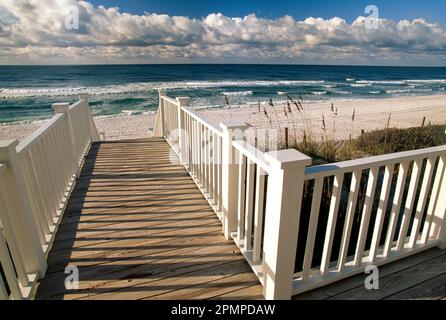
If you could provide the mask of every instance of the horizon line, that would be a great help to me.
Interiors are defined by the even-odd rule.
[[[211,63],[207,62],[191,63],[186,63],[178,62],[174,63],[91,63],[69,64],[1,64],[0,62],[0,67],[43,67],[66,66],[133,66],[151,65],[155,66],[166,65],[248,65],[271,66],[311,66],[334,67],[392,67],[396,68],[400,67],[409,68],[446,68],[446,65],[383,65],[379,64],[375,65],[361,64],[316,64],[294,63],[235,63],[217,62]]]

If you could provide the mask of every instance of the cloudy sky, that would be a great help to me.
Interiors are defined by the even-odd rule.
[[[352,0],[341,1],[315,0],[233,0],[218,1],[214,0],[147,0],[84,1],[68,0],[0,0],[0,64],[74,64],[97,63],[287,63],[401,65],[446,65],[446,0],[419,1],[413,0],[374,1]],[[365,9],[370,4],[375,4],[379,10],[379,22],[376,29],[368,27],[371,22]]]

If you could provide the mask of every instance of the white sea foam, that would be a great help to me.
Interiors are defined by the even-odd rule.
[[[434,90],[430,89],[397,89],[393,90],[386,90],[386,93],[392,94],[393,93],[408,93],[427,92],[431,92]]]
[[[114,85],[108,85],[96,87],[47,87],[9,88],[0,88],[0,98],[19,98],[57,96],[74,96],[83,93],[87,93],[98,96],[107,95],[113,95],[140,92],[152,92],[155,94],[157,90],[181,89],[186,90],[213,88],[231,88],[244,87],[248,88],[259,87],[285,87],[316,86],[320,85],[330,89],[337,85],[320,80],[225,80],[223,81],[184,81],[162,82],[144,82]],[[440,84],[446,84],[446,79],[409,80],[356,80],[352,78],[347,78],[348,84],[352,87],[363,87],[375,85],[400,85],[421,86]],[[246,96],[248,91],[239,91],[245,93]]]
[[[351,84],[350,85],[350,86],[355,87],[363,87],[372,86],[372,83],[353,83]]]
[[[356,81],[356,83],[361,84],[384,84],[396,85],[401,84],[399,85],[410,84],[442,84],[446,83],[446,79],[424,79],[426,80],[420,79],[421,80],[413,79],[407,79],[403,80],[360,80]]]
[[[315,85],[324,83],[324,81],[300,80],[260,81],[239,80],[229,81],[186,81],[164,82],[144,82],[119,85],[109,85],[98,87],[52,87],[40,88],[36,87],[32,88],[0,88],[0,98],[28,97],[51,96],[62,96],[77,95],[81,93],[88,93],[94,95],[98,95],[117,94],[156,90],[163,89],[163,90],[172,89],[193,89],[208,88],[231,87],[256,87],[289,86],[296,86]]]
[[[353,93],[349,91],[343,91],[339,90],[339,91],[336,90],[332,92],[343,95],[349,95]]]
[[[413,90],[411,89],[397,89],[395,90],[385,90],[385,92],[390,94],[395,93],[399,93],[410,92]]]
[[[355,82],[359,84],[365,84],[369,85],[376,84],[405,84],[406,82],[406,80],[359,80]]]
[[[253,94],[253,91],[236,91],[234,92],[222,92],[222,95],[229,96],[249,96]]]
[[[312,91],[312,94],[319,95],[325,95],[329,92],[325,91]]]
[[[428,80],[405,80],[409,83],[413,83],[428,84],[442,83],[446,83],[446,79],[432,79]]]
[[[128,116],[135,115],[140,115],[144,113],[144,111],[140,110],[123,110],[122,109],[121,114]]]

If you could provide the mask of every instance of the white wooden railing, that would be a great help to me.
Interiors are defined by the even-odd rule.
[[[445,247],[446,178],[445,173],[446,146],[390,154],[306,168],[305,181],[313,184],[311,209],[305,247],[305,251],[302,272],[296,273],[292,291],[296,294],[361,272],[369,265],[378,266],[435,246]],[[312,265],[316,231],[320,224],[319,217],[324,183],[331,189],[328,217],[324,225],[325,232],[321,259],[317,266]],[[340,213],[339,207],[342,199],[346,199],[345,215],[338,234],[341,239],[339,249],[333,253],[333,242]],[[356,213],[360,218],[358,234],[352,237],[352,228]],[[365,191],[362,202],[357,200],[361,185]],[[353,251],[351,256],[348,251]]]
[[[234,240],[264,287],[264,294],[267,299],[288,299],[293,295],[324,285],[361,272],[369,265],[381,265],[435,246],[446,248],[446,176],[445,172],[446,146],[437,147],[311,167],[311,158],[295,150],[283,150],[265,153],[244,141],[247,125],[240,122],[224,122],[217,128],[189,108],[189,97],[171,99],[160,90],[160,103],[153,135],[165,137],[213,208],[222,223],[225,236]],[[328,203],[327,212],[322,209],[323,200]],[[360,218],[356,224],[355,215]]]
[[[78,102],[71,105],[67,103],[59,103],[52,105],[56,114],[34,133],[20,142],[16,140],[0,141],[0,259],[2,274],[0,274],[0,299],[25,299],[32,298],[37,280],[46,273],[46,259],[53,241],[71,190],[78,175],[84,158],[92,142],[99,141],[99,136],[89,110],[87,94],[82,94]]]

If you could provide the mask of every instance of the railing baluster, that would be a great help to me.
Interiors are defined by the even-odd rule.
[[[333,193],[331,198],[329,214],[326,233],[321,263],[321,275],[324,276],[328,271],[330,260],[336,224],[338,213],[340,198],[342,192],[342,188],[344,175],[341,174],[334,177],[333,189]]]
[[[404,247],[406,240],[412,211],[414,204],[419,179],[423,163],[423,159],[418,159],[414,162],[408,192],[401,224],[400,230],[397,242],[397,251],[401,251]]]
[[[435,164],[435,158],[429,157],[427,160],[423,179],[416,209],[416,211],[409,240],[409,248],[414,248],[419,234],[419,228],[420,230],[422,216],[425,209],[428,193],[429,187],[431,183],[432,179],[433,171]]]
[[[218,140],[218,145],[217,150],[218,154],[217,159],[218,157],[218,211],[222,211],[223,200],[222,199],[223,190],[222,185],[222,138],[220,137],[216,140]]]
[[[10,256],[5,242],[3,236],[3,231],[0,225],[0,260],[9,288],[10,288],[13,299],[22,300],[22,294],[16,276],[13,263]]]
[[[214,169],[213,152],[213,144],[214,146],[213,139],[213,133],[209,128],[208,131],[208,150],[207,154],[208,158],[208,168],[209,176],[208,180],[209,190],[209,200],[212,205],[214,202],[214,172],[213,167]]]
[[[42,143],[37,144],[38,156],[42,164],[43,171],[45,176],[44,180],[45,180],[48,187],[46,190],[48,190],[47,197],[49,202],[51,215],[54,217],[56,216],[56,212],[59,208],[57,197],[57,192],[53,183],[52,182],[52,171],[48,164],[45,153],[43,145],[44,145],[43,141]]]
[[[213,162],[212,169],[212,174],[213,178],[212,182],[213,196],[212,194],[213,203],[214,205],[218,205],[218,192],[219,194],[218,181],[219,177],[218,176],[218,138],[217,134],[213,133],[212,134],[212,164]]]
[[[3,230],[5,234],[11,254],[17,274],[19,282],[24,286],[28,286],[29,282],[23,260],[21,255],[20,246],[14,233],[12,229],[12,224],[11,220],[8,215],[11,214],[6,205],[5,199],[2,197],[3,192],[1,189],[2,187],[0,186],[0,231],[3,226]],[[0,237],[3,237],[3,233],[0,232]]]
[[[186,142],[188,149],[188,168],[193,174],[193,169],[192,150],[192,119],[190,115],[188,114],[186,115],[187,123],[187,135],[188,139]]]
[[[337,268],[340,273],[344,270],[349,245],[352,226],[355,213],[361,179],[362,172],[359,170],[357,170],[352,173],[352,177],[348,201],[348,205],[344,225],[341,242],[341,246],[339,254],[338,264]]]
[[[61,149],[63,148],[61,144],[59,139],[59,135],[57,132],[57,125],[56,125],[53,131],[54,132],[53,137],[55,150],[57,150],[54,155],[55,157],[55,161],[58,165],[59,170],[60,174],[60,184],[61,188],[63,191],[63,196],[65,196],[66,192],[66,187],[68,183],[68,178],[66,177],[64,167],[65,165],[61,156]]]
[[[194,121],[194,157],[195,175],[196,179],[200,180],[201,179],[199,161],[199,155],[200,145],[199,138],[198,125],[198,121]]]
[[[383,256],[387,258],[389,254],[393,245],[393,240],[395,232],[397,220],[397,217],[400,211],[405,185],[408,170],[409,166],[409,162],[404,162],[400,164],[394,198],[393,199],[393,203],[391,211],[387,233],[384,247]]]
[[[429,235],[434,240],[438,241],[438,247],[441,249],[446,249],[446,222],[445,224],[446,218],[446,176],[444,173],[443,177],[442,182],[439,189],[438,198],[433,215]]]
[[[58,190],[60,190],[60,203],[64,202],[63,201],[63,197],[65,196],[65,194],[63,179],[63,173],[61,168],[61,164],[59,162],[58,152],[56,152],[57,148],[57,145],[53,131],[48,132],[48,138],[50,142],[50,148],[51,156],[54,167],[54,169],[56,176],[55,182]]]
[[[323,185],[324,178],[315,178],[312,200],[310,217],[307,234],[307,242],[306,240],[304,259],[302,274],[302,280],[307,280],[311,273],[311,268],[313,256],[314,247],[319,215]]]
[[[369,255],[369,260],[374,261],[377,254],[381,237],[384,220],[385,215],[392,181],[393,174],[394,168],[394,164],[385,166],[385,170],[380,197],[377,213],[375,223]]]
[[[191,148],[191,163],[192,171],[194,178],[197,178],[196,163],[196,159],[195,152],[197,148],[196,149],[195,130],[195,122],[191,117],[190,129],[191,127],[191,142],[190,140]]]
[[[41,139],[45,141],[41,143],[44,148],[44,152],[46,163],[48,163],[50,167],[51,178],[51,182],[54,187],[56,196],[56,206],[59,210],[62,202],[63,192],[64,191],[59,188],[58,187],[58,182],[57,171],[54,164],[54,160],[53,153],[51,149],[51,140],[48,134]]]
[[[45,233],[47,233],[47,230],[45,230],[45,224],[42,220],[40,214],[39,209],[35,201],[36,193],[33,180],[29,170],[31,170],[29,160],[29,152],[28,150],[23,153],[19,159],[19,164],[21,168],[25,182],[26,192],[27,193],[31,209],[33,221],[32,221],[36,228],[37,233],[41,244],[42,245],[46,243]]]
[[[245,220],[244,216],[245,212],[246,193],[246,170],[245,157],[243,153],[239,152],[239,176],[238,183],[239,181],[238,188],[238,215],[237,234],[239,242],[245,237],[244,232],[244,226]]]
[[[260,260],[261,251],[261,246],[263,238],[262,230],[263,228],[264,202],[265,176],[265,171],[258,166],[256,174],[256,186],[255,195],[256,203],[255,201],[254,223],[253,258],[253,263],[258,263]]]
[[[9,298],[6,288],[6,286],[5,285],[2,277],[0,277],[0,300],[8,300]]]
[[[64,129],[65,125],[62,121],[59,126],[58,134],[59,142],[59,143],[61,147],[61,153],[63,165],[64,174],[65,178],[65,190],[69,191],[69,189],[68,189],[71,184],[73,177],[73,172],[71,167],[70,154],[69,145],[67,142],[69,141],[67,137],[66,136],[66,132]],[[64,117],[67,118],[67,116]]]
[[[377,182],[377,178],[379,167],[372,167],[369,174],[366,192],[366,197],[363,209],[360,226],[359,236],[356,249],[354,261],[354,264],[357,268],[362,262],[364,253],[364,249],[370,220],[371,212],[373,204]]]
[[[37,149],[38,145],[35,145],[30,148],[32,159],[32,163],[34,164],[37,183],[38,185],[39,195],[41,199],[43,208],[43,212],[46,218],[49,227],[54,226],[54,222],[52,212],[52,207],[49,198],[46,193],[51,190],[49,187],[46,175],[45,174],[46,171],[42,164],[38,148]]]
[[[29,183],[31,192],[32,192],[32,197],[36,211],[35,215],[40,222],[42,226],[42,231],[44,235],[51,233],[49,229],[53,224],[52,219],[47,219],[47,216],[45,212],[43,201],[42,189],[39,184],[39,180],[37,175],[37,171],[33,159],[32,160],[31,147],[25,155],[25,161],[27,169],[28,174],[30,179]],[[43,241],[42,245],[46,243],[45,235]]]
[[[208,192],[208,179],[207,160],[207,130],[203,124],[202,127],[202,150],[203,148],[202,155],[202,160],[203,180],[203,188],[205,192]]]
[[[210,182],[211,178],[210,165],[210,148],[209,131],[205,126],[205,164],[206,178],[205,183],[206,187],[205,190],[207,191],[208,197],[209,198],[210,198],[211,192]]]
[[[431,195],[426,216],[421,238],[421,244],[425,245],[428,241],[433,218],[436,207],[439,199],[441,184],[446,182],[444,178],[446,171],[446,155],[443,155],[439,158],[435,178],[431,193]]]
[[[200,184],[203,189],[205,186],[205,180],[204,161],[204,153],[203,149],[204,145],[203,141],[204,141],[203,127],[201,123],[198,123],[199,135],[199,150],[200,176]]]
[[[246,179],[246,194],[245,199],[246,197],[245,212],[245,233],[244,250],[251,250],[252,230],[253,208],[254,192],[254,188],[255,166],[254,162],[247,158]]]

